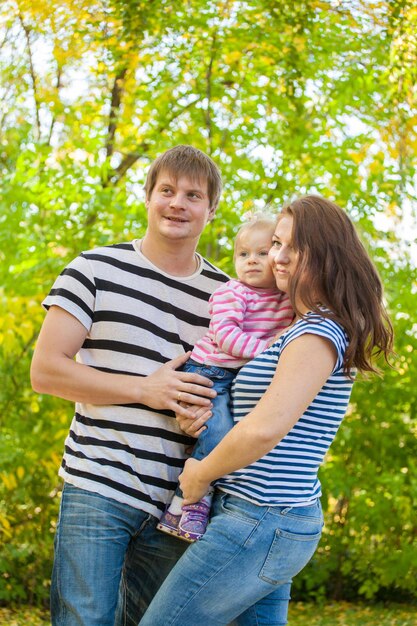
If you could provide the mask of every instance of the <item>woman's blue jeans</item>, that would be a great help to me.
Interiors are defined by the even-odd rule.
[[[239,497],[217,492],[214,500],[213,515],[204,537],[190,547],[170,573],[141,621],[139,626],[194,626],[199,623],[214,626],[224,626],[235,620],[239,626],[286,625],[292,578],[303,569],[315,552],[321,535],[323,520],[320,502],[300,507],[272,507],[258,506]]]
[[[51,596],[51,618],[53,626],[111,626],[138,622],[164,579],[186,548],[187,544],[156,530],[157,519],[152,515],[92,492],[83,490],[66,483],[63,491],[55,543],[55,558],[52,577]],[[126,614],[126,602],[120,602],[116,613],[120,581],[126,556],[134,552],[136,584],[132,592],[135,596],[135,617]],[[129,590],[121,587],[120,598]]]

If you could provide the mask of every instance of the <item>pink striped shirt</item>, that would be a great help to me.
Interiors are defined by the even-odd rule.
[[[207,334],[195,344],[190,358],[201,364],[213,365],[221,367],[237,368],[243,365],[268,347],[272,338],[281,330],[285,329],[293,321],[293,311],[288,296],[279,290],[252,288],[233,278],[216,290],[209,299],[209,311],[211,319]]]

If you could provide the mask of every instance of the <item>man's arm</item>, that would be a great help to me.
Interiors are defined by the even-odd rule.
[[[52,306],[47,313],[36,345],[31,368],[31,378],[33,389],[38,392],[54,395],[68,400],[94,404],[113,404],[140,403],[155,409],[169,409],[186,417],[191,417],[192,413],[178,402],[178,393],[183,402],[205,406],[211,405],[210,398],[217,394],[209,387],[213,384],[206,378],[200,375],[176,371],[187,359],[189,354],[182,355],[165,364],[152,374],[144,377],[107,373],[75,361],[74,357],[82,346],[87,335],[87,330],[75,317],[60,307]]]

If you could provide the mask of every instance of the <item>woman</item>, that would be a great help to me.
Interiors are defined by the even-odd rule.
[[[337,205],[320,197],[306,196],[286,207],[279,216],[269,255],[278,288],[288,293],[296,315],[293,324],[281,334],[273,345],[242,368],[236,378],[233,394],[234,427],[204,460],[187,460],[180,480],[186,503],[198,501],[214,480],[216,485],[212,519],[202,540],[191,546],[173,569],[140,622],[141,626],[225,625],[236,618],[239,625],[286,624],[291,580],[307,563],[315,552],[322,530],[321,493],[317,472],[345,414],[356,371],[377,372],[372,360],[381,353],[387,359],[392,347],[392,328],[383,304],[381,281],[349,218]],[[201,421],[195,420],[194,431],[199,432]]]

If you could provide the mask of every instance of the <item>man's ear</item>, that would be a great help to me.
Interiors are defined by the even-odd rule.
[[[207,222],[211,222],[214,218],[215,217],[216,209],[214,208],[210,208],[209,210]]]

